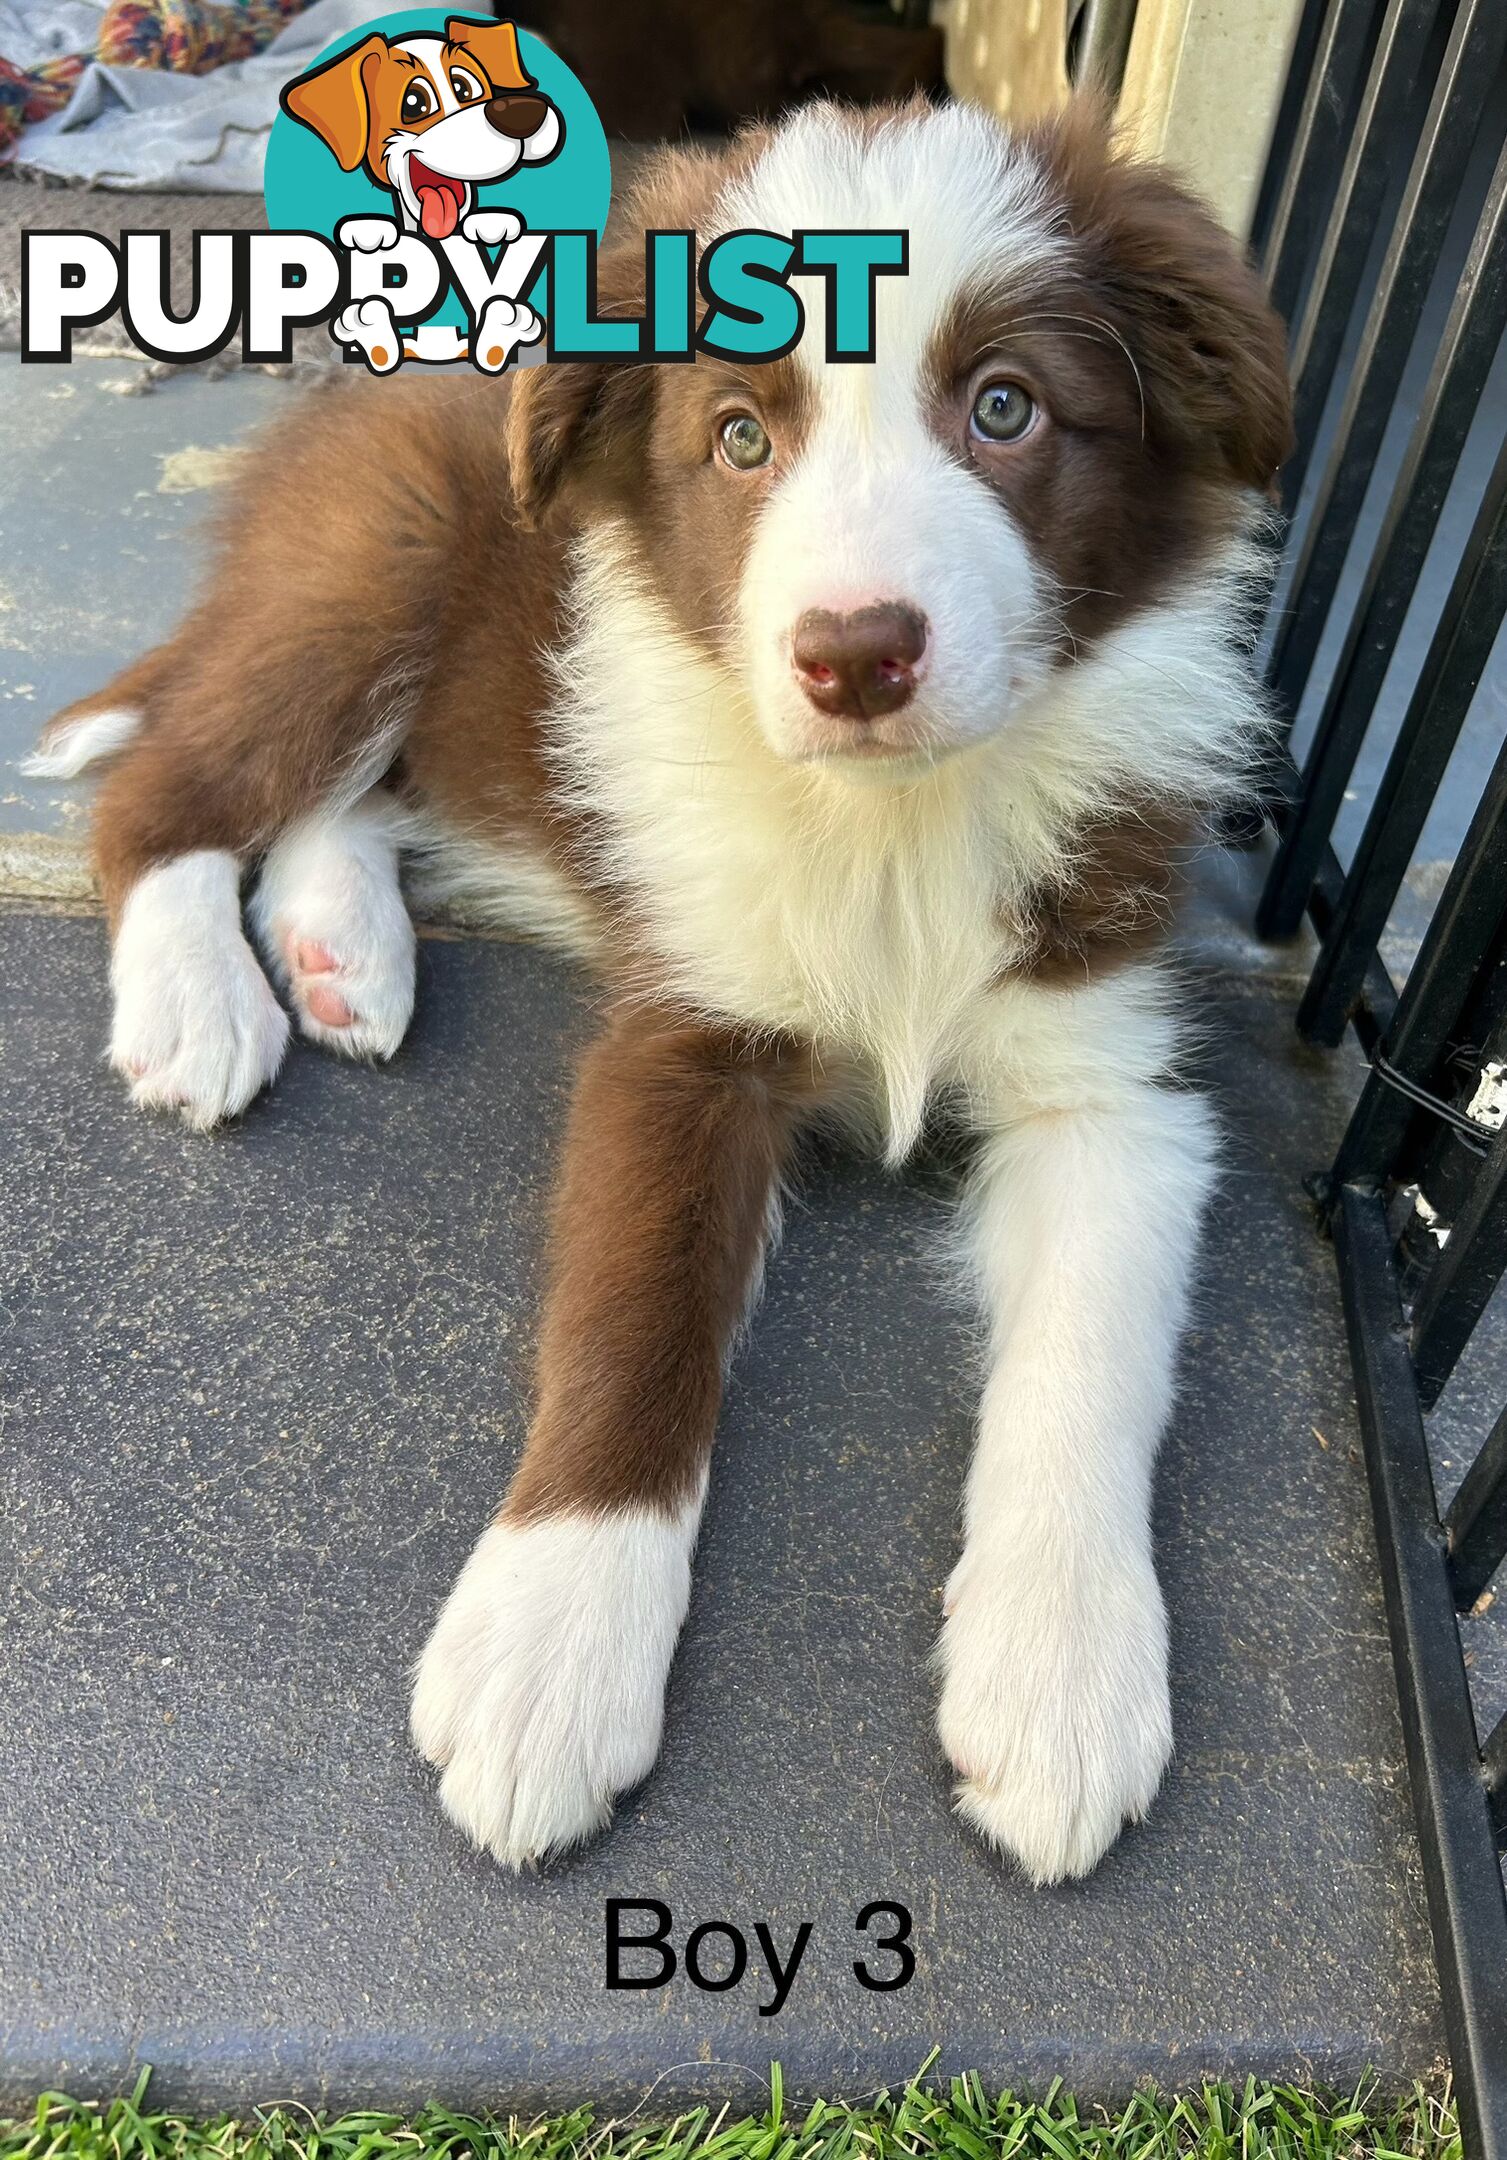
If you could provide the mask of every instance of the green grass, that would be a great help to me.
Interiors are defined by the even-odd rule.
[[[773,2069],[769,2111],[756,2118],[703,2109],[657,2123],[646,2108],[616,2119],[586,2109],[549,2119],[481,2118],[433,2108],[411,2118],[374,2112],[328,2117],[272,2106],[238,2119],[190,2120],[149,2106],[145,2073],[132,2096],[99,2106],[47,2094],[28,2119],[0,2123],[0,2160],[1182,2160],[1392,2160],[1460,2160],[1459,2139],[1449,2105],[1420,2088],[1398,2100],[1362,2090],[1347,2100],[1283,2086],[1206,2087],[1180,2098],[1141,2093],[1118,2113],[1080,2105],[1057,2086],[1033,2103],[1009,2092],[990,2097],[975,2078],[956,2079],[942,2092],[918,2080],[904,2091],[859,2105],[820,2103],[803,2114],[786,2109],[778,2067]]]

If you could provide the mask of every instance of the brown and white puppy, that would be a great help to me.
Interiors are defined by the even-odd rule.
[[[419,1663],[412,1727],[454,1819],[505,1862],[524,1864],[590,1835],[657,1754],[665,1679],[685,1610],[726,1354],[756,1289],[798,1135],[822,1116],[865,1120],[893,1161],[913,1147],[928,1103],[945,1093],[979,1136],[957,1243],[990,1345],[963,1534],[939,1646],[940,1730],[965,1815],[1041,1881],[1084,1872],[1154,1796],[1171,1748],[1166,1628],[1150,1543],[1150,1489],[1216,1138],[1209,1109],[1184,1083],[1176,1003],[1156,953],[1199,819],[1236,793],[1261,722],[1241,613],[1266,491],[1289,440],[1283,341],[1255,279],[1213,221],[1164,173],[1118,161],[1093,111],[1013,135],[975,110],[910,108],[864,117],[822,107],[714,158],[664,153],[625,222],[696,229],[907,226],[910,275],[880,281],[876,362],[828,365],[816,284],[805,341],[774,365],[654,368],[555,362],[489,392],[447,381],[327,396],[274,436],[236,489],[220,577],[174,638],[50,729],[41,768],[64,775],[109,752],[95,834],[114,941],[114,1060],[138,1100],[205,1126],[243,1109],[279,1068],[289,1022],[241,922],[241,877],[257,864],[251,932],[306,1037],[364,1057],[393,1053],[412,1009],[413,946],[398,864],[589,961],[617,991],[612,1019],[582,1062],[557,1208],[533,1429],[507,1498],[461,1575]],[[642,297],[637,239],[603,258],[608,305]]]

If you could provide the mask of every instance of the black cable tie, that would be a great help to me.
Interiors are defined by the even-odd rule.
[[[1491,1134],[1467,1115],[1428,1091],[1391,1065],[1378,1051],[1370,1062],[1377,1077],[1417,1105],[1449,1124],[1472,1152],[1483,1158],[1491,1153]]]

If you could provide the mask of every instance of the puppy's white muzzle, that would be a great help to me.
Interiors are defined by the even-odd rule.
[[[992,735],[1046,671],[1054,639],[1049,586],[1013,518],[980,478],[963,470],[926,436],[878,453],[838,438],[836,430],[820,431],[773,493],[761,516],[742,583],[742,625],[760,723],[772,746],[788,759],[881,760],[947,753]],[[848,701],[821,695],[822,674],[812,671],[808,629],[813,615],[842,621],[921,622],[926,636],[915,652],[876,652],[875,668],[906,673],[905,696],[859,698],[856,714]]]

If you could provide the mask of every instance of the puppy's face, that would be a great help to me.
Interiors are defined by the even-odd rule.
[[[768,742],[782,757],[901,773],[998,733],[1052,674],[1205,565],[1241,521],[1250,491],[1266,488],[1288,444],[1288,401],[1281,331],[1232,242],[1162,174],[1113,161],[1100,119],[1084,110],[1024,138],[965,108],[915,108],[874,118],[813,108],[751,147],[696,217],[684,202],[642,203],[648,224],[695,224],[697,230],[906,227],[910,274],[877,280],[877,361],[842,365],[825,360],[823,285],[802,279],[807,332],[787,359],[742,369],[702,358],[694,367],[577,374],[557,364],[521,381],[515,426],[525,499],[575,475],[601,510],[630,521],[662,604],[683,632],[741,674]]]
[[[451,18],[443,35],[417,34],[391,42],[378,34],[288,86],[283,95],[284,108],[324,139],[346,171],[361,166],[398,196],[410,222],[435,239],[446,239],[475,205],[475,186],[504,178],[522,163],[543,163],[557,152],[564,136],[558,110],[538,92],[522,66],[513,25]]]

